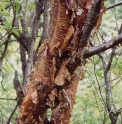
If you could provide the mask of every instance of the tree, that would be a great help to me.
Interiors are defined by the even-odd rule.
[[[35,11],[32,9],[29,18],[27,18],[27,11],[26,9],[28,4],[27,0],[24,6],[18,1],[11,1],[1,10],[4,12],[1,16],[1,27],[5,27],[4,29],[6,32],[1,39],[5,38],[0,45],[2,49],[1,53],[0,62],[1,67],[4,58],[5,58],[7,50],[12,39],[16,40],[20,45],[20,55],[22,66],[23,78],[22,85],[20,85],[17,72],[15,72],[15,77],[13,82],[17,95],[17,104],[20,108],[21,115],[18,117],[17,122],[20,124],[30,123],[35,124],[44,124],[48,123],[53,124],[66,124],[70,123],[70,119],[75,100],[75,97],[78,85],[78,82],[84,78],[85,67],[88,58],[92,56],[97,54],[101,58],[103,65],[106,88],[106,101],[104,101],[112,124],[116,124],[117,118],[120,113],[121,109],[120,109],[115,112],[112,110],[111,99],[112,99],[111,94],[112,91],[109,76],[109,71],[111,66],[111,62],[115,53],[116,45],[121,43],[122,39],[121,28],[118,36],[104,43],[100,44],[96,46],[92,43],[91,37],[96,33],[100,25],[103,13],[109,8],[105,9],[104,4],[104,0],[79,0],[75,1],[71,0],[39,0],[35,2]],[[106,63],[105,58],[102,52],[111,48],[112,48],[110,60],[108,64]],[[4,14],[7,9],[9,9],[9,13],[13,15],[12,25],[4,18]],[[49,109],[51,109],[51,120],[48,119],[47,114]],[[43,24],[40,21],[43,13]],[[40,28],[43,25],[43,32],[41,33]],[[121,1],[119,4],[113,5],[116,6],[122,4]],[[41,34],[41,39],[37,37]],[[8,123],[11,122],[9,118]]]

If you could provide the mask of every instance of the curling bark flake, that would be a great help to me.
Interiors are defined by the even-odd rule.
[[[81,79],[83,79],[84,75],[80,73],[83,72],[83,68],[85,65],[85,61],[83,61],[82,51],[87,47],[87,39],[84,39],[83,44],[82,43],[83,34],[86,27],[86,22],[90,22],[87,19],[88,12],[94,4],[95,1],[89,0],[79,0],[75,1],[71,0],[52,0],[51,3],[52,5],[50,13],[50,20],[49,24],[48,33],[49,34],[39,49],[38,54],[38,60],[36,61],[35,68],[34,72],[29,75],[30,80],[27,84],[26,89],[26,93],[21,106],[20,110],[21,114],[18,118],[18,124],[46,124],[47,122],[51,124],[69,124],[70,122],[71,113],[73,108],[78,82]],[[50,108],[52,112],[51,115],[51,120],[49,121],[47,117],[47,110]],[[103,0],[97,0],[99,3],[98,7],[98,11],[100,11],[100,5]],[[86,34],[89,36],[91,31],[95,24],[94,24],[92,28],[90,26],[90,31]],[[82,66],[82,70],[79,71],[79,66]]]

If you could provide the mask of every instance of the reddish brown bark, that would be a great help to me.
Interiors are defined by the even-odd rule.
[[[52,113],[50,123],[53,124],[69,124],[70,122],[71,113],[74,104],[76,91],[77,89],[78,81],[84,77],[83,72],[81,75],[81,71],[84,72],[83,68],[86,62],[81,60],[82,56],[82,52],[87,45],[87,41],[82,41],[81,37],[84,32],[83,29],[86,28],[86,21],[89,9],[91,9],[92,4],[92,0],[73,1],[67,0],[52,0],[52,9],[50,13],[50,23],[48,33],[49,31],[49,35],[39,49],[38,54],[38,59],[35,65],[35,69],[33,73],[29,75],[31,81],[27,83],[26,94],[21,106],[21,114],[18,120],[18,124],[42,124],[46,123],[47,117],[47,110],[51,107]],[[99,2],[99,6],[100,4],[102,2]],[[91,32],[91,27],[89,32]]]

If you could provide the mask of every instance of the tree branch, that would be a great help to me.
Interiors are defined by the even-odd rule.
[[[0,58],[0,60],[1,62],[4,58],[7,51],[8,46],[11,36],[11,34],[8,34],[8,35],[5,42],[5,47],[3,52]]]
[[[83,32],[80,38],[79,49],[81,49],[87,45],[87,42],[91,33],[91,32],[94,27],[99,16],[100,9],[102,0],[94,0],[92,6],[91,10],[90,10],[86,19],[86,21],[82,30]]]
[[[119,34],[116,38],[112,39],[109,41],[104,43],[97,46],[95,46],[91,48],[87,51],[84,53],[84,57],[85,59],[97,54],[106,50],[115,46],[116,45],[117,45],[122,42],[122,34]]]
[[[15,76],[13,81],[14,87],[16,91],[17,97],[17,105],[20,106],[23,98],[24,97],[23,93],[20,82],[19,83],[18,74],[16,70],[15,72]]]
[[[38,1],[36,3],[36,12],[35,12],[32,24],[32,29],[31,36],[34,41],[37,35],[38,35],[38,31],[40,23],[40,17],[43,11],[42,7],[43,5],[43,4],[42,0]]]
[[[110,70],[113,58],[114,57],[117,46],[114,46],[110,55],[110,57],[107,67],[107,71],[109,71]],[[119,34],[121,34],[122,30],[122,25],[121,23],[120,29],[118,33]]]
[[[114,46],[110,55],[110,57],[109,61],[107,65],[107,69],[105,70],[109,71],[111,67],[112,61],[114,57],[116,49],[116,46]]]
[[[10,122],[12,118],[12,117],[14,114],[16,110],[18,105],[16,103],[16,105],[9,118],[7,122],[7,124],[10,124]]]
[[[22,34],[25,36],[27,36],[28,32],[27,29],[27,24],[25,20],[25,16],[23,20],[23,18],[20,18],[20,20],[22,28]]]
[[[22,35],[27,36],[28,35],[28,31],[27,24],[25,16],[26,11],[27,7],[26,9],[27,5],[27,2],[29,1],[26,1],[26,3],[24,7],[25,9],[25,11],[23,11],[22,7],[23,7],[20,3],[21,7],[21,8],[18,13],[20,13],[18,14],[22,13],[22,17],[24,18],[20,18],[20,22],[22,27]]]
[[[40,23],[40,17],[42,13],[42,9],[43,5],[41,0],[40,1],[36,1],[36,10],[33,21],[32,26],[32,27],[31,31],[32,29],[31,34],[30,44],[29,47],[28,56],[25,72],[25,76],[23,84],[25,85],[28,81],[29,83],[29,79],[28,76],[31,72],[32,66],[33,66],[34,52],[34,46],[36,38],[38,34],[38,31]]]
[[[16,100],[18,99],[8,98],[0,98],[0,100]]]
[[[102,55],[104,54],[101,54],[102,64],[103,65],[104,77],[106,88],[106,103],[107,107],[106,105],[108,111],[110,120],[111,120],[111,124],[116,124],[117,119],[119,114],[118,110],[117,112],[115,106],[113,102],[112,92],[112,88],[110,80],[110,74],[108,69],[107,71],[108,67],[107,69],[107,64],[104,56]],[[114,106],[114,111],[113,109]]]
[[[25,75],[26,63],[26,51],[24,47],[20,44],[20,54],[22,67],[23,77],[23,81],[24,83]]]
[[[48,12],[49,6],[49,2],[50,1],[46,0],[43,2],[44,8],[44,15],[43,26],[43,30],[40,41],[39,42],[38,46],[36,51],[38,51],[38,50],[41,45],[43,41],[44,43],[44,41],[48,35],[47,33],[48,33],[49,17]]]
[[[28,54],[29,50],[29,47],[31,43],[31,38],[32,37],[23,35],[23,33],[19,36],[14,35],[14,36],[17,40],[23,47],[27,52]]]
[[[118,2],[118,3],[113,4],[109,6],[104,10],[101,12],[104,12],[115,7],[122,5],[122,2]]]

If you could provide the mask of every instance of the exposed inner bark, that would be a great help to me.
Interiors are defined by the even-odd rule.
[[[77,89],[78,81],[84,77],[81,73],[85,65],[85,61],[83,61],[83,52],[87,46],[87,40],[89,36],[91,31],[95,25],[101,5],[102,0],[94,0],[96,1],[89,0],[75,1],[65,0],[52,0],[52,8],[50,14],[50,18],[49,29],[48,28],[49,35],[43,43],[39,49],[38,54],[38,59],[35,64],[35,68],[34,72],[29,75],[30,80],[27,84],[26,89],[26,95],[22,103],[20,111],[21,111],[21,115],[18,119],[18,124],[42,124],[47,123],[47,110],[51,107],[52,114],[49,123],[54,124],[69,124],[70,122],[71,113],[74,104],[76,91]],[[90,18],[92,23],[89,25]],[[96,15],[92,12],[96,11]],[[90,17],[90,14],[93,14],[91,18]],[[82,70],[80,69],[82,65]],[[91,12],[88,11],[91,9]],[[92,4],[93,1],[93,6]]]

